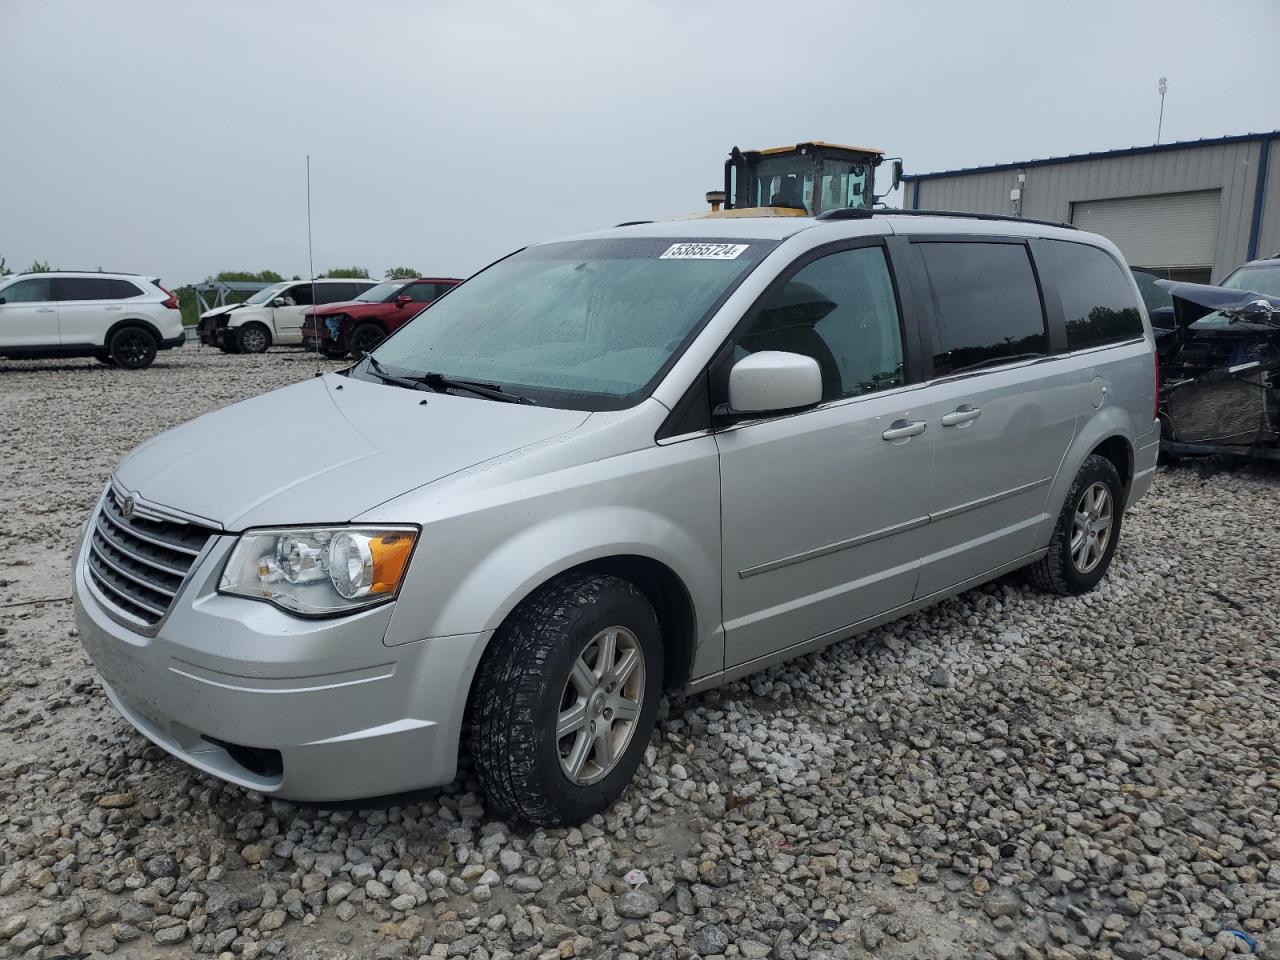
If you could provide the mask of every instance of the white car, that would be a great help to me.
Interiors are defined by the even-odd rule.
[[[177,297],[154,280],[139,275],[61,271],[0,277],[0,358],[95,357],[101,361],[133,370],[151,365],[158,350],[182,347],[185,336]]]
[[[370,279],[317,279],[279,282],[258,292],[241,305],[214,309],[201,315],[199,334],[202,343],[219,346],[226,353],[261,353],[272,345],[301,345],[303,312],[315,304],[327,304],[351,301],[378,282]]]

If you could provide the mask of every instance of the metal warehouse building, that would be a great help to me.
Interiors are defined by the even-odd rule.
[[[1259,257],[1280,255],[1280,130],[1268,133],[1248,134],[904,176],[904,207],[1004,214],[1067,222],[1108,237],[1119,247],[1132,267],[1142,267],[1179,280],[1216,283],[1242,262]]]

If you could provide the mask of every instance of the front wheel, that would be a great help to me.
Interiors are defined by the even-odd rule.
[[[1062,595],[1080,594],[1093,589],[1106,573],[1118,544],[1122,522],[1124,489],[1116,468],[1110,460],[1098,455],[1092,455],[1085,460],[1072,485],[1054,529],[1046,556],[1031,566],[1030,570],[1033,581],[1041,590]]]
[[[514,815],[539,825],[580,823],[613,803],[632,780],[654,726],[663,682],[664,654],[659,624],[651,604],[632,583],[609,575],[569,574],[556,579],[521,604],[492,639],[479,668],[469,710],[472,755],[489,801]]]
[[[350,352],[355,359],[359,359],[374,349],[386,336],[384,330],[377,324],[369,322],[360,325],[352,331],[349,342]]]
[[[236,329],[235,335],[235,344],[239,353],[264,353],[271,344],[270,334],[264,325],[257,323],[248,323]]]
[[[116,331],[112,336],[108,345],[108,350],[111,360],[115,365],[127,369],[140,369],[149,366],[154,359],[157,351],[157,340],[147,329],[136,326],[126,326]]]

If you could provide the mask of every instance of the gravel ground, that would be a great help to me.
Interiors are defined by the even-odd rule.
[[[388,807],[330,810],[272,801],[193,772],[137,736],[107,703],[78,644],[66,595],[70,548],[79,525],[121,454],[162,427],[333,366],[294,351],[242,358],[189,348],[140,373],[117,371],[89,362],[0,364],[0,676],[0,956],[242,957],[510,957],[1051,958],[1223,957],[1236,952],[1280,957],[1280,837],[1276,732],[1280,714],[1276,538],[1280,473],[1259,469],[1162,471],[1151,495],[1131,514],[1109,579],[1083,599],[1044,599],[1015,578],[989,585],[869,635],[718,690],[669,704],[638,781],[613,810],[579,829],[536,830],[492,818],[466,767],[458,782]]]

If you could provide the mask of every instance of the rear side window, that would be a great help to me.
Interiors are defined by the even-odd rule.
[[[322,283],[316,285],[316,298],[318,303],[324,304],[342,302],[354,299],[358,293],[364,289],[352,283]]]
[[[1048,354],[1049,346],[1041,299],[1026,247],[1020,243],[927,242],[918,244],[931,284],[938,325],[938,343],[933,361],[935,375],[944,376],[1012,360]]]
[[[7,303],[13,304],[18,303],[45,302],[52,300],[50,278],[30,278],[18,281],[0,290],[0,297]]]
[[[836,252],[808,263],[764,302],[758,314],[748,322],[736,338],[736,356],[763,351],[780,351],[802,354],[816,360],[822,373],[824,402],[903,385],[903,352],[897,303],[883,248],[872,246]]]
[[[61,277],[55,279],[55,289],[57,293],[57,299],[61,301],[78,301],[116,299],[116,295],[112,291],[111,280],[107,278],[77,278]]]
[[[1143,335],[1142,321],[1128,276],[1110,256],[1095,247],[1066,241],[1045,241],[1037,250],[1037,259],[1043,271],[1055,279],[1064,312],[1068,349],[1076,350],[1135,339]]]

